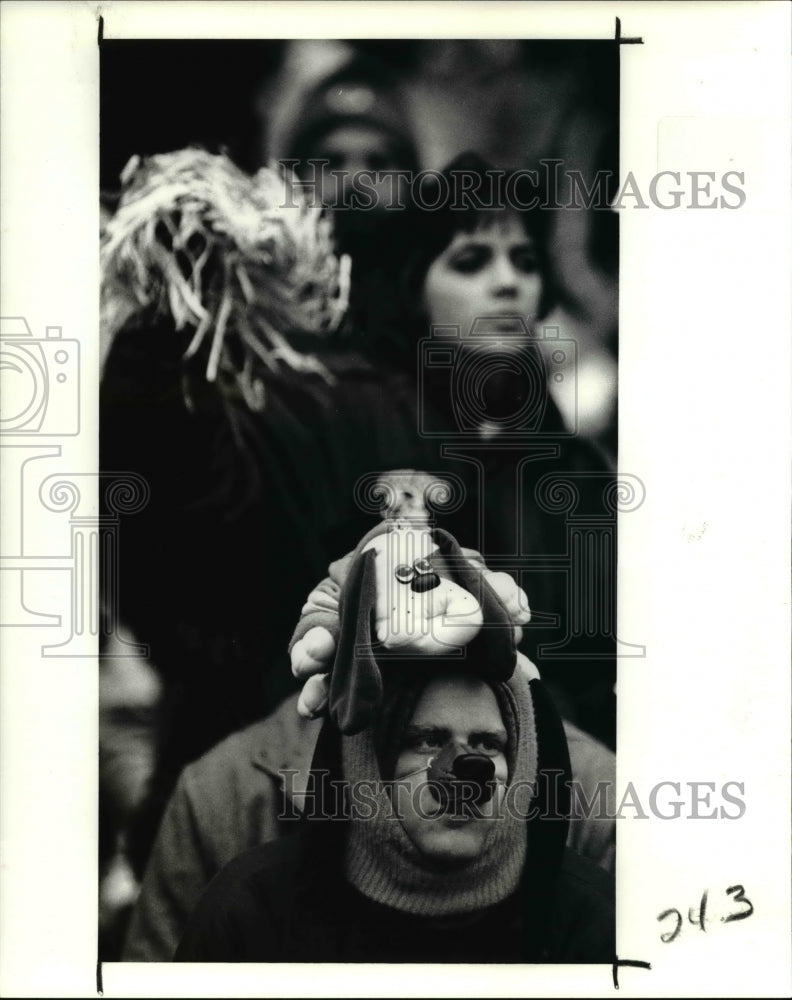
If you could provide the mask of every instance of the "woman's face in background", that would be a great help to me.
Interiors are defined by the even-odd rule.
[[[431,264],[426,275],[423,291],[423,305],[430,324],[458,325],[462,339],[468,336],[476,319],[486,317],[492,322],[478,322],[477,332],[488,334],[516,332],[519,320],[524,320],[530,329],[537,315],[542,292],[542,285],[534,243],[527,234],[518,216],[510,211],[482,217],[482,225],[470,232],[458,232],[445,249]]]

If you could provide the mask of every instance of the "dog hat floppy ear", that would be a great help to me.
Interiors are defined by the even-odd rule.
[[[371,633],[372,611],[376,598],[375,554],[369,551],[354,559],[341,592],[339,606],[339,631],[335,658],[331,674],[328,706],[330,717],[342,733],[349,734],[361,731],[379,708],[382,698],[382,679],[375,659]]]
[[[487,581],[487,572],[467,558],[453,537],[442,530],[387,522],[365,537],[349,564],[340,594],[338,636],[330,680],[328,708],[330,717],[343,734],[359,733],[374,721],[383,697],[379,661],[402,661],[406,670],[417,659],[447,660],[450,667],[472,672],[486,680],[507,680],[515,669],[516,651],[513,618],[503,600]]]

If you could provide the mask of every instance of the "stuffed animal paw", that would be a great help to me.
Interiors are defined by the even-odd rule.
[[[297,705],[298,714],[306,718],[313,718],[322,714],[326,707],[329,693],[329,675],[326,671],[332,661],[336,648],[336,639],[330,630],[323,626],[314,626],[292,645],[290,656],[293,676],[305,680]]]
[[[331,660],[336,648],[336,640],[332,633],[324,626],[314,626],[300,639],[294,643],[291,649],[291,664],[294,677],[305,678],[322,671]]]

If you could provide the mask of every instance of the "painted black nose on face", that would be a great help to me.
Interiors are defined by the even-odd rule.
[[[428,774],[430,791],[435,800],[448,810],[460,811],[466,805],[477,807],[483,805],[491,799],[495,788],[494,776],[495,770],[494,762],[483,754],[463,753],[452,757],[449,748],[432,761]]]
[[[484,788],[494,780],[495,767],[493,761],[489,758],[479,754],[462,754],[455,759],[452,770],[457,780],[478,784],[487,794],[486,798],[479,801],[485,801],[492,795],[492,787]]]

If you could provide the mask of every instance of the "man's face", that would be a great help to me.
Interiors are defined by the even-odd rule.
[[[398,807],[404,829],[415,847],[429,860],[439,866],[464,865],[480,855],[499,813],[508,773],[506,754],[507,734],[495,695],[489,686],[480,680],[459,676],[450,676],[432,680],[424,690],[406,732],[396,765],[393,795]],[[458,744],[461,752],[482,754],[493,762],[497,786],[491,801],[482,810],[482,815],[473,817],[467,809],[461,814],[435,798],[426,779],[430,761],[439,754],[450,741]]]

